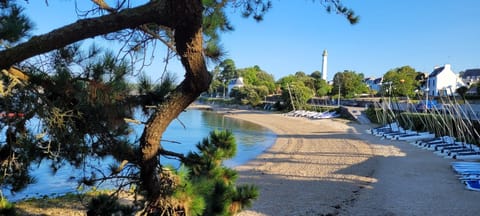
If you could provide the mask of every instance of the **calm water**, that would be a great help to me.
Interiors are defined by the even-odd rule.
[[[179,118],[172,123],[164,134],[162,144],[165,149],[182,153],[186,153],[194,149],[196,144],[209,135],[212,130],[220,130],[227,129],[232,131],[235,136],[237,143],[237,155],[224,163],[226,166],[233,167],[244,163],[254,158],[274,143],[276,136],[269,130],[257,125],[244,121],[227,118],[212,112],[196,110],[188,110],[180,115]],[[32,167],[32,174],[37,178],[37,182],[24,190],[15,194],[11,194],[7,189],[2,192],[12,201],[34,196],[53,195],[57,195],[76,191],[77,182],[81,177],[82,172],[67,165],[63,167],[53,176],[48,162],[43,162],[38,166]],[[86,168],[87,172],[98,169],[108,173],[108,166],[102,161],[90,161],[92,165]],[[144,126],[132,125],[135,130],[135,134],[129,138],[133,140],[141,135]],[[176,167],[180,164],[177,160],[162,158],[162,163],[172,164]],[[137,115],[137,119],[142,119],[141,115]]]

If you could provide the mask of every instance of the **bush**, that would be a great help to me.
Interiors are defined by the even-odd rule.
[[[237,185],[236,181],[238,174],[236,170],[223,166],[222,161],[233,157],[236,153],[236,144],[235,139],[231,131],[213,131],[208,138],[197,144],[198,152],[192,152],[188,154],[185,166],[188,170],[189,176],[185,176],[181,182],[187,188],[191,187],[196,196],[187,196],[190,197],[203,197],[204,203],[197,201],[195,206],[203,206],[201,215],[232,215],[245,208],[250,206],[254,200],[258,198],[258,189],[253,185]],[[182,193],[190,192],[192,190],[182,189]],[[201,211],[190,208],[192,213]]]
[[[15,206],[5,198],[2,196],[0,196],[0,215],[16,215]]]
[[[253,86],[245,86],[241,88],[234,88],[230,94],[230,97],[232,97],[234,102],[238,104],[256,106],[261,105],[264,97],[268,94],[268,90],[269,89],[264,86],[255,87]]]
[[[367,117],[370,121],[370,122],[378,124],[383,123],[380,121],[382,120],[378,118],[377,113],[377,112],[381,112],[383,115],[383,111],[381,109],[377,109],[372,106],[371,106],[366,109],[365,113]]]

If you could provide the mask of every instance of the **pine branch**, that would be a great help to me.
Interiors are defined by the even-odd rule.
[[[150,23],[154,23],[165,26],[174,26],[175,20],[172,13],[168,12],[167,1],[150,1],[149,3],[135,8],[125,9],[119,12],[94,18],[82,19],[74,23],[65,26],[43,35],[35,36],[26,42],[0,52],[0,69],[5,69],[15,64],[34,56],[51,51],[82,40],[130,28],[136,28],[144,24]]]

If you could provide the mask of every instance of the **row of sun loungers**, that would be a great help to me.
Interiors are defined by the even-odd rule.
[[[295,110],[297,111],[292,111],[286,114],[287,116],[298,117],[303,117],[313,119],[320,119],[335,118],[341,116],[335,111],[317,112],[313,111],[299,110]]]
[[[458,162],[453,162],[451,163],[452,169],[456,172],[458,177],[465,185],[466,189],[476,191],[480,191],[480,163],[478,162],[472,162],[460,161]]]
[[[455,139],[449,136],[437,137],[433,134],[428,132],[420,132],[405,130],[395,123],[392,123],[384,126],[367,130],[367,132],[379,137],[382,139],[403,140],[411,144],[420,148],[433,151],[437,155],[446,158],[456,159],[457,161],[452,163],[452,167],[459,176],[459,179],[465,184],[467,189],[471,190],[480,191],[480,162],[472,162],[480,160],[480,147],[462,142],[455,141]]]

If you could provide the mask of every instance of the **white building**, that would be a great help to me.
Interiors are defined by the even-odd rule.
[[[240,88],[244,86],[245,85],[243,81],[243,79],[244,78],[240,77],[239,78],[231,80],[228,85],[227,96],[228,98],[233,88]]]
[[[462,76],[462,79],[465,84],[469,86],[476,83],[480,82],[480,69],[466,69]]]
[[[376,92],[380,92],[382,85],[383,77],[377,78],[370,77],[365,79],[363,81],[370,89],[375,91]]]
[[[452,71],[450,64],[446,64],[441,67],[436,67],[433,72],[429,74],[427,82],[427,87],[428,95],[433,96],[439,96],[450,95],[455,94],[455,90],[460,87],[464,85],[459,76]]]

